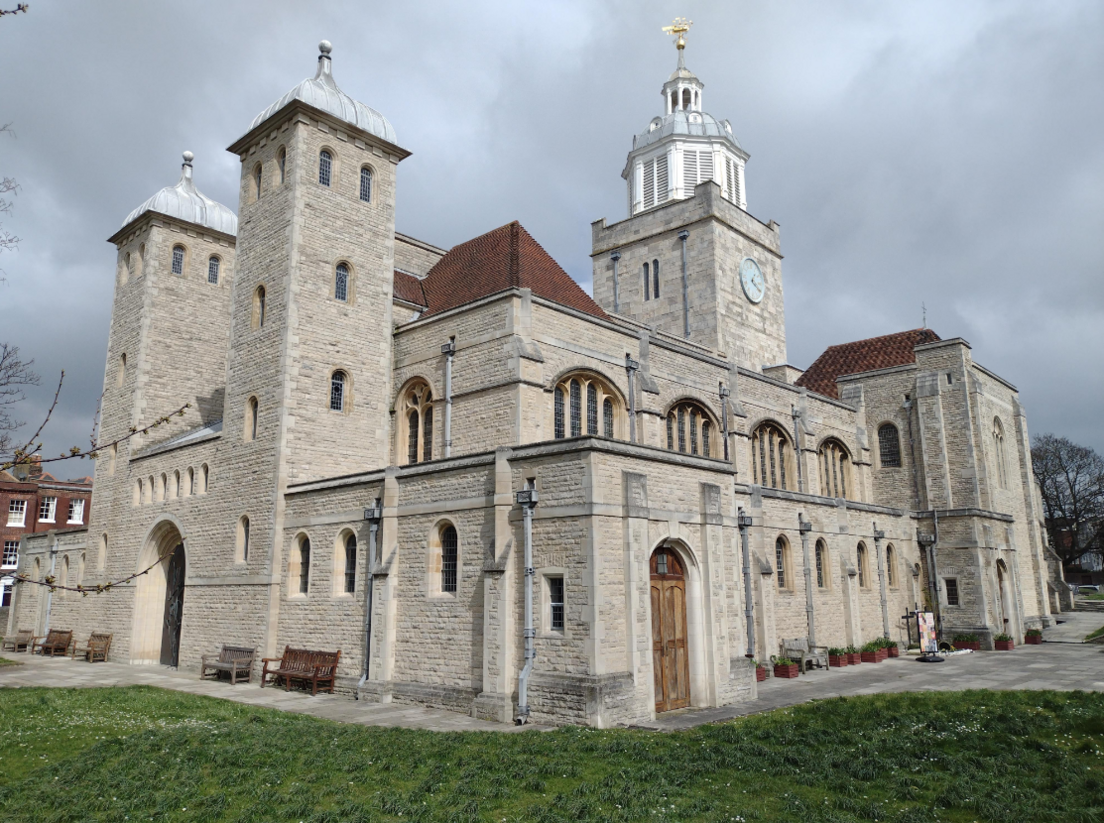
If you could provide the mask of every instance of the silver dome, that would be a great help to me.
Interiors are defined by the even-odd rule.
[[[358,128],[393,144],[398,144],[394,129],[382,114],[355,100],[338,88],[332,75],[330,52],[332,48],[327,41],[321,41],[317,72],[314,78],[305,79],[254,118],[250,126],[251,130],[293,101],[298,100],[334,116]]]
[[[208,228],[229,235],[236,236],[238,217],[231,209],[207,197],[197,190],[192,179],[192,152],[185,151],[180,181],[175,186],[163,188],[130,213],[122,223],[124,228],[146,212],[155,212]]]
[[[654,119],[648,129],[637,136],[634,141],[634,148],[641,148],[659,141],[668,135],[681,135],[724,138],[742,152],[742,148],[731,130],[731,126],[728,121],[718,121],[708,113],[692,111],[676,110],[669,114]]]

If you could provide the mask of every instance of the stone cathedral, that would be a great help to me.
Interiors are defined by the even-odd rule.
[[[627,219],[592,223],[593,299],[514,221],[447,250],[395,231],[399,166],[409,155],[386,118],[338,88],[324,41],[315,72],[258,114],[228,148],[242,161],[237,213],[199,193],[189,152],[179,180],[132,211],[109,241],[118,248],[102,410],[100,455],[88,527],[23,538],[20,573],[87,587],[148,572],[90,597],[20,582],[8,627],[113,632],[112,659],[192,670],[223,644],[257,647],[260,658],[291,647],[341,651],[337,688],[365,700],[414,702],[494,720],[605,726],[645,721],[670,708],[721,706],[757,696],[751,657],[764,661],[792,637],[820,647],[858,645],[883,636],[908,643],[910,610],[934,610],[944,637],[960,631],[1016,637],[1051,620],[1039,496],[1033,478],[1025,413],[1014,385],[975,362],[969,343],[922,328],[830,347],[806,370],[788,366],[779,226],[751,216],[743,150],[730,123],[705,113],[703,83],[687,68],[680,38],[677,68],[661,88],[662,111],[633,139],[624,170]],[[185,413],[143,435],[119,439],[187,402]]]

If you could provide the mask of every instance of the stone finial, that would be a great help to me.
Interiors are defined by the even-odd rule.
[[[319,44],[319,48],[320,54],[325,56],[329,56],[332,51],[332,44],[327,40],[322,40]]]

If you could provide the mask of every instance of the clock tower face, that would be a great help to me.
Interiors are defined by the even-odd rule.
[[[765,278],[758,264],[750,257],[744,259],[740,265],[739,274],[741,285],[748,300],[754,304],[760,303],[765,295]]]

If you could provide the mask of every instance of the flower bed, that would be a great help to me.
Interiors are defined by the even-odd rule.
[[[980,651],[980,644],[979,637],[975,634],[955,634],[952,640],[952,644],[955,649],[969,649],[975,651]]]

